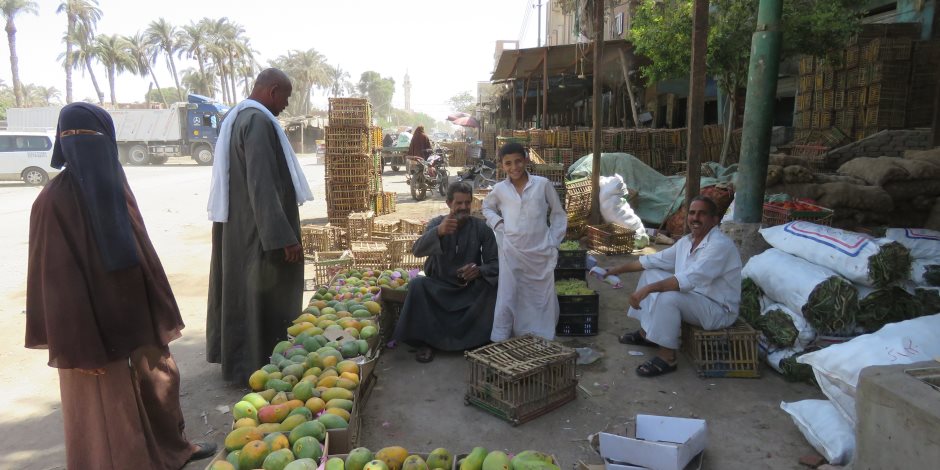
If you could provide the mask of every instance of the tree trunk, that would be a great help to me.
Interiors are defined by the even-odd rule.
[[[236,70],[234,62],[234,55],[230,50],[229,55],[230,74],[229,76],[231,84],[232,104],[236,104],[237,100],[237,88],[235,82]]]
[[[68,17],[68,23],[66,41],[65,71],[66,79],[65,89],[66,97],[66,104],[69,104],[73,102],[72,89],[72,69],[73,65],[72,60],[73,45],[72,40],[72,36],[74,28],[74,18],[71,14],[67,13]]]
[[[93,70],[90,56],[86,55],[84,67],[88,72],[96,92],[100,105],[104,105],[104,95],[101,90]]]
[[[216,57],[215,61],[220,83],[220,88],[222,95],[222,103],[232,103],[229,99],[228,92],[227,82],[222,61],[217,58]]]
[[[202,55],[198,48],[195,53],[200,73],[200,82],[205,88],[201,92],[208,96],[210,95],[208,87],[208,83],[204,67]]]
[[[728,165],[728,155],[730,148],[731,138],[735,123],[735,109],[736,105],[735,92],[731,92],[728,96],[729,104],[728,116],[725,129],[720,159],[720,163],[723,167]]]
[[[178,98],[180,101],[184,101],[184,97],[181,96],[181,92],[179,91],[181,88],[177,72],[175,65],[175,62],[172,57],[172,51],[167,51],[168,60],[176,88]]]
[[[111,102],[113,109],[117,109],[117,104],[115,88],[115,68],[112,66],[108,68],[108,77],[110,90]]]
[[[15,37],[16,33],[16,27],[12,20],[13,19],[8,19],[6,25],[6,31],[8,39],[10,54],[11,71],[16,105],[18,108],[23,106],[23,89],[19,78],[18,69],[18,58],[16,52],[16,41]]]
[[[157,89],[161,99],[164,105],[169,109],[169,105],[165,97],[154,73],[152,68],[151,68],[148,63],[147,67],[148,71],[151,76],[154,83]]]

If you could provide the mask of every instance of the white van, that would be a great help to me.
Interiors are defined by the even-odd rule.
[[[44,132],[10,131],[0,131],[0,181],[12,181],[21,180],[30,185],[42,185],[61,171],[50,166],[53,149],[53,134]]]

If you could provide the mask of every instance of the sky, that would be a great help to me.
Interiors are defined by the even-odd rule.
[[[145,29],[152,20],[163,17],[176,26],[206,18],[226,17],[243,26],[262,65],[292,49],[303,50],[313,48],[325,56],[328,62],[349,71],[352,82],[357,82],[362,71],[373,70],[396,81],[393,106],[404,108],[402,84],[406,71],[410,74],[412,85],[412,108],[442,120],[452,111],[446,103],[447,99],[465,90],[476,96],[476,82],[488,80],[494,66],[496,40],[521,40],[521,47],[535,47],[538,26],[535,5],[539,0],[404,0],[397,2],[370,0],[271,0],[264,2],[202,0],[98,0],[103,14],[98,26],[98,33],[130,35]],[[57,87],[65,100],[65,73],[58,59],[65,47],[61,40],[66,27],[65,15],[54,13],[61,0],[37,0],[39,15],[21,15],[16,18],[20,78],[25,83]],[[150,80],[127,74],[115,80],[118,102],[141,102]],[[95,97],[90,78],[77,71],[73,75],[73,93],[76,100]],[[7,36],[0,33],[0,78],[8,85],[12,84]],[[162,60],[153,68],[162,87],[172,84],[172,77]],[[107,97],[107,82],[103,66],[98,65],[95,75]],[[314,99],[315,106],[326,109],[327,97],[319,92]],[[184,58],[177,61],[178,72],[197,64]]]

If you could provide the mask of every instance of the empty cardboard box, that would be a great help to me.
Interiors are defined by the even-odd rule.
[[[601,456],[606,460],[606,470],[682,470],[698,455],[705,449],[707,439],[706,434],[706,424],[705,420],[648,415],[637,415],[635,437],[628,437],[605,433],[599,434],[599,444]]]

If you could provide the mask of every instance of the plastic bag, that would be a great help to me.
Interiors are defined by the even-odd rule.
[[[780,406],[782,410],[789,414],[798,428],[810,444],[833,465],[844,465],[853,459],[855,451],[855,438],[854,427],[851,422],[846,421],[833,404],[827,400],[804,400],[799,402],[789,403],[781,402]]]

